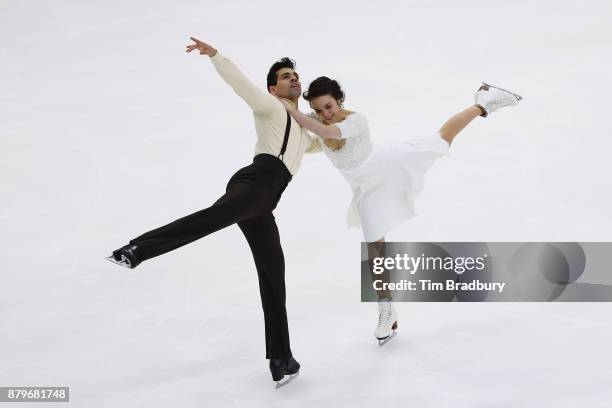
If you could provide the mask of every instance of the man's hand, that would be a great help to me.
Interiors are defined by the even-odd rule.
[[[200,55],[208,55],[209,57],[213,57],[217,52],[217,50],[213,47],[193,37],[189,37],[196,44],[193,44],[186,46],[186,52],[190,52],[194,50],[198,50],[200,53]]]

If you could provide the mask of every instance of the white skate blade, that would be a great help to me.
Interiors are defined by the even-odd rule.
[[[491,84],[484,82],[482,82],[482,84],[490,88],[494,88],[511,94],[515,97],[516,97],[518,101],[522,100],[523,98],[523,97],[513,92],[508,90]]]
[[[105,259],[115,264],[131,269],[130,266],[129,260],[124,256],[122,254],[122,260],[120,261],[115,260],[113,256],[112,255],[108,257],[105,257]]]
[[[281,380],[276,382],[276,386],[275,389],[281,388],[282,387],[288,384],[298,377],[299,373],[298,371],[298,373],[289,375],[285,375],[285,377]]]
[[[391,339],[397,335],[397,330],[393,330],[393,332],[387,337],[383,339],[378,339],[379,343],[379,347],[383,346],[384,345],[390,341]]]

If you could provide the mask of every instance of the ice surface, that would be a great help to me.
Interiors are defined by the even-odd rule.
[[[338,78],[347,92],[346,107],[367,114],[375,143],[386,143],[440,127],[449,116],[470,105],[481,80],[509,87],[525,97],[520,105],[475,121],[453,144],[451,157],[436,162],[417,205],[419,216],[393,231],[388,241],[611,241],[610,101],[610,8],[607,1],[575,3],[549,1],[483,2],[363,2],[182,1],[29,2],[4,0],[0,6],[0,66],[1,168],[0,235],[2,239],[0,301],[0,386],[71,386],[71,407],[347,406],[482,407],[609,407],[610,329],[610,304],[398,304],[399,336],[381,349],[375,339],[376,305],[359,303],[359,231],[344,229],[350,189],[323,155],[307,156],[276,211],[287,262],[288,308],[293,352],[303,367],[298,380],[276,391],[264,358],[263,323],[256,275],[247,244],[234,226],[128,271],[104,261],[103,256],[143,232],[210,205],[222,192],[232,172],[251,161],[255,137],[250,110],[216,74],[207,57],[183,52],[191,34],[213,44],[263,88],[270,63],[287,54],[297,60],[304,87],[319,74]]]

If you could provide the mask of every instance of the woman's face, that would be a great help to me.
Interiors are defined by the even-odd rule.
[[[311,108],[315,111],[320,120],[327,124],[331,124],[336,123],[340,121],[340,114],[342,110],[337,101],[330,95],[322,95],[311,100],[310,103]]]

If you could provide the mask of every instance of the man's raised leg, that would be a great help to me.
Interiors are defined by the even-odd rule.
[[[116,260],[118,253],[133,257],[130,261],[129,267],[134,267],[141,262],[173,250],[242,220],[258,216],[269,211],[271,199],[261,192],[261,187],[257,183],[243,182],[234,183],[230,182],[226,193],[211,206],[207,208],[176,220],[168,224],[145,233],[131,240],[128,245],[117,250],[113,254]]]

